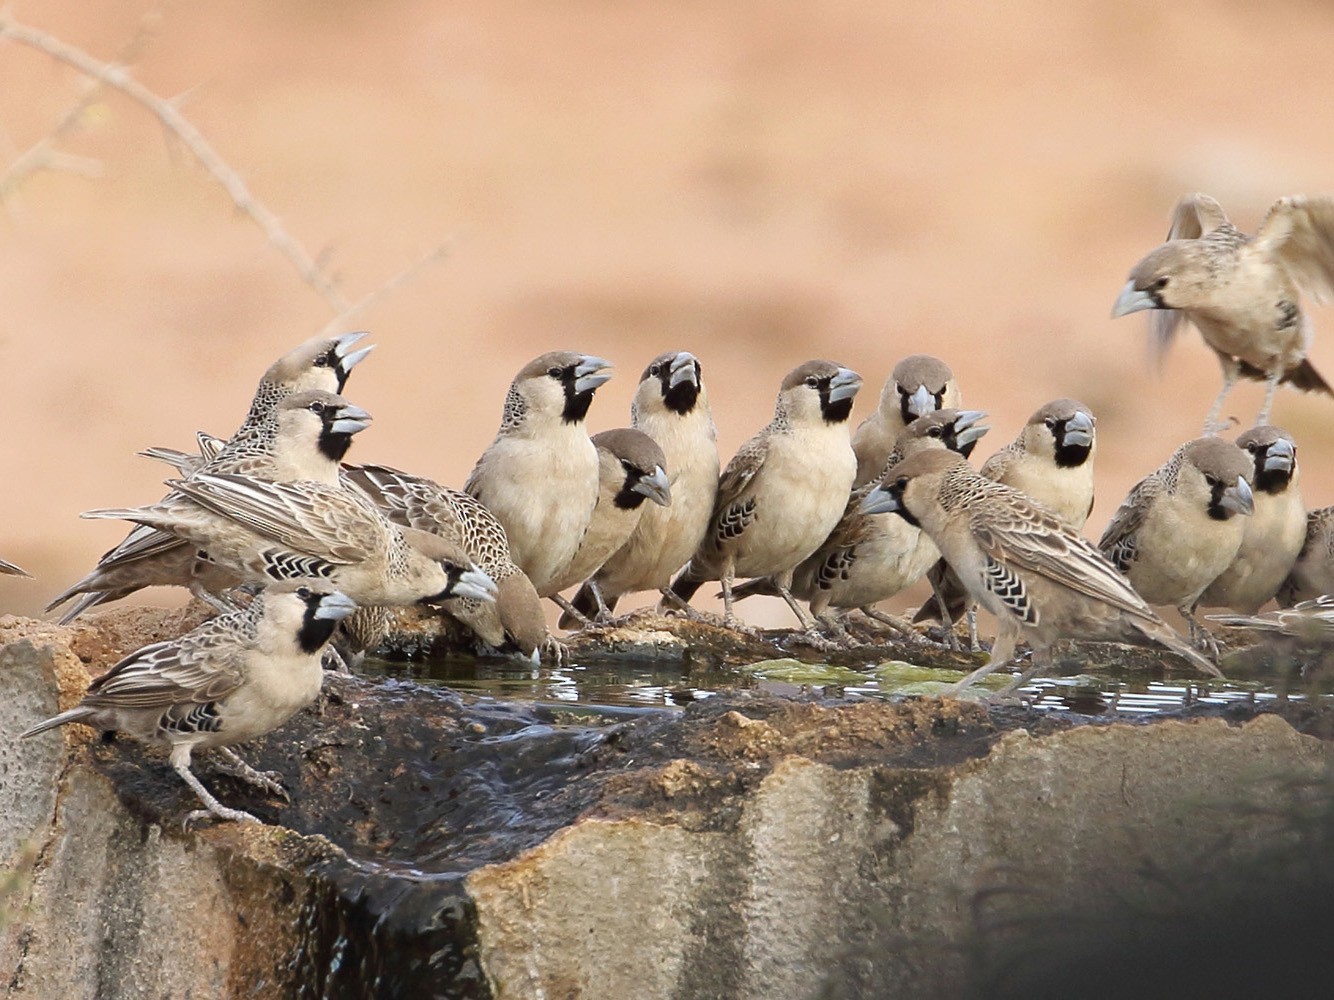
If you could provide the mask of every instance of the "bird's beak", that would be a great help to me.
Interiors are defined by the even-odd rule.
[[[575,382],[575,393],[581,394],[595,390],[613,377],[609,371],[603,371],[612,368],[611,363],[603,359],[592,356],[582,356],[580,363],[574,368]]]
[[[982,438],[990,430],[989,426],[979,423],[989,415],[984,411],[965,410],[960,412],[954,423],[955,432],[954,436],[959,450],[969,447]]]
[[[471,598],[487,602],[494,602],[498,593],[498,589],[493,579],[479,568],[474,565],[461,574],[452,588],[450,596],[454,598]]]
[[[933,412],[936,408],[934,395],[929,391],[925,385],[921,385],[908,397],[907,406],[909,412],[915,417],[920,417]]]
[[[1290,473],[1295,465],[1295,446],[1285,439],[1279,438],[1268,446],[1262,469],[1267,472],[1280,471]]]
[[[362,408],[346,403],[337,410],[337,418],[331,423],[331,429],[334,433],[353,435],[369,427],[372,418],[370,414]]]
[[[655,466],[652,474],[640,478],[630,489],[643,495],[654,502],[665,507],[669,506],[671,501],[670,484],[665,470],[660,466]]]
[[[894,513],[903,510],[899,500],[891,491],[882,485],[874,488],[863,498],[860,507],[861,513],[866,514]]]
[[[1140,310],[1162,308],[1149,292],[1135,288],[1133,281],[1127,281],[1116,301],[1111,314],[1112,318],[1117,318]]]
[[[348,617],[358,610],[358,606],[355,602],[340,591],[334,591],[322,597],[315,612],[315,619],[338,621]]]
[[[840,367],[837,372],[830,380],[828,397],[830,404],[855,397],[862,384],[862,377],[857,373],[849,369]]]
[[[698,386],[698,379],[696,373],[696,358],[692,353],[683,351],[677,354],[670,365],[670,374],[668,384],[669,388],[673,388],[687,381]]]
[[[1236,484],[1225,489],[1220,499],[1220,505],[1239,514],[1248,515],[1252,514],[1254,510],[1254,502],[1252,489],[1244,477],[1238,477]]]
[[[344,377],[374,349],[375,345],[369,345],[356,351],[349,352],[351,347],[369,335],[365,330],[342,335],[336,339],[334,352],[339,357],[339,368]]]
[[[1066,420],[1063,441],[1066,446],[1092,447],[1094,424],[1093,418],[1088,414],[1077,410],[1072,416]]]

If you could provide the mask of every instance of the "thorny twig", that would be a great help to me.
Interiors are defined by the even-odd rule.
[[[452,249],[452,240],[440,244],[427,254],[413,262],[362,298],[341,311],[318,333],[322,336],[330,336],[341,330],[346,330],[352,318],[366,311],[381,300],[407,283],[422,269],[447,257]]]
[[[222,186],[238,209],[259,226],[272,246],[281,253],[337,314],[343,314],[352,308],[326,272],[286,230],[276,215],[255,198],[239,174],[225,162],[193,124],[183,116],[175,104],[159,96],[138,82],[121,66],[105,63],[43,31],[19,23],[5,10],[0,10],[0,37],[40,51],[103,85],[119,91],[156,116],[166,129],[184,145],[212,178]]]

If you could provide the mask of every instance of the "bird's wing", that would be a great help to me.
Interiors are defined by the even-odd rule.
[[[1011,442],[988,458],[981,468],[980,473],[984,478],[997,482],[1001,481],[1011,461],[1020,454],[1022,447],[1018,442]]]
[[[1154,616],[1124,576],[1088,541],[1070,529],[1053,513],[1030,503],[978,506],[969,517],[972,533],[982,551],[1000,568],[1031,573],[1132,614]],[[1005,580],[997,580],[1004,590]]]
[[[180,703],[206,703],[222,698],[239,686],[243,679],[243,652],[237,645],[233,634],[236,618],[245,611],[215,618],[177,640],[150,644],[122,659],[107,673],[96,679],[90,687],[84,703],[97,707],[164,709]]]
[[[383,531],[377,530],[377,514],[369,503],[352,492],[316,483],[276,483],[239,475],[202,473],[187,481],[172,482],[172,486],[206,509],[290,549],[335,563],[350,564],[367,560],[384,545]]]
[[[1290,196],[1277,200],[1267,214],[1255,238],[1256,244],[1274,254],[1298,289],[1318,301],[1334,300],[1334,198],[1324,197]]]
[[[1218,201],[1205,194],[1197,192],[1182,197],[1175,206],[1168,234],[1167,241],[1182,239],[1198,239],[1223,226],[1229,224],[1229,219]]]
[[[765,439],[757,435],[740,448],[728,464],[720,478],[714,509],[712,532],[714,541],[718,543],[739,536],[755,518],[755,506],[750,486],[763,467],[768,451]]]
[[[1137,556],[1137,535],[1143,524],[1149,504],[1161,489],[1161,482],[1154,476],[1149,476],[1134,486],[1113,516],[1098,543],[1097,548],[1122,574],[1127,572]]]

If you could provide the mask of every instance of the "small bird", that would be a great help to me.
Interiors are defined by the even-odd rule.
[[[511,382],[498,435],[476,463],[463,490],[480,501],[504,526],[513,560],[524,571],[541,597],[552,594],[551,583],[571,564],[591,518],[598,496],[598,457],[583,423],[596,390],[611,377],[607,360],[570,352],[549,352],[526,364]]]
[[[846,427],[852,403],[863,382],[858,374],[833,362],[816,360],[797,367],[782,382],[771,422],[741,447],[723,472],[709,527],[697,551],[672,584],[672,592],[684,606],[703,582],[716,579],[722,582],[726,625],[739,626],[733,611],[733,577],[773,576],[775,586],[806,630],[816,624],[792,596],[790,589],[794,568],[813,554],[834,528],[845,509],[856,467]]]
[[[620,428],[602,432],[592,437],[599,459],[599,495],[592,517],[573,560],[549,585],[553,598],[566,610],[562,620],[580,613],[559,595],[559,591],[588,580],[596,600],[600,595],[591,578],[607,559],[625,544],[641,519],[646,499],[661,507],[669,507],[672,499],[665,455],[656,442],[645,433],[631,428]]]
[[[1098,550],[1057,515],[1017,490],[982,477],[957,453],[937,449],[920,452],[889,470],[883,482],[864,497],[863,510],[869,513],[896,511],[929,535],[973,599],[997,617],[1000,629],[987,664],[967,676],[953,689],[958,692],[1013,658],[1018,638],[1025,636],[1033,647],[1033,668],[1047,664],[1052,645],[1061,638],[1126,640],[1146,637],[1167,647],[1210,676],[1221,676],[1215,666],[1184,642],[1146,603]]]
[[[1271,636],[1281,636],[1312,645],[1323,645],[1334,642],[1334,595],[1326,594],[1315,598],[1302,601],[1290,607],[1257,615],[1224,614],[1207,616],[1211,619],[1229,627],[1246,629]]]
[[[530,658],[548,637],[541,600],[529,580],[512,559],[504,528],[482,503],[465,493],[383,465],[352,465],[343,467],[349,481],[364,492],[393,524],[432,532],[460,547],[497,584],[495,602],[460,597],[442,604],[442,610],[471,628],[488,645],[497,650],[512,648]],[[364,621],[370,615],[359,612],[352,624]],[[365,648],[375,644],[364,638],[360,644]]]
[[[810,613],[843,637],[845,629],[827,613],[829,608],[860,608],[865,614],[907,635],[916,635],[910,624],[871,607],[917,582],[941,556],[933,542],[919,529],[893,513],[865,514],[860,503],[875,483],[853,490],[840,521],[817,551],[795,569],[791,588],[793,595],[808,601]],[[947,448],[967,457],[989,428],[980,422],[987,416],[984,412],[940,408],[910,422],[887,460],[891,466],[927,448]],[[760,578],[734,588],[733,595],[737,600],[756,594],[780,596],[771,578]]]
[[[189,479],[168,481],[174,492],[154,506],[87,511],[83,517],[127,519],[174,534],[197,547],[201,558],[239,576],[243,582],[260,585],[283,579],[312,578],[325,580],[360,604],[390,606],[437,605],[454,597],[494,599],[496,587],[459,546],[429,532],[394,526],[360,491],[308,481],[280,483],[229,473],[198,473]]]
[[[985,478],[1015,488],[1048,507],[1081,532],[1094,502],[1093,462],[1096,449],[1095,418],[1087,406],[1073,399],[1062,398],[1049,402],[1033,413],[1016,439],[989,458],[980,471]],[[970,611],[966,590],[941,561],[929,573],[934,593],[919,610],[914,621],[936,618],[948,627]],[[974,617],[969,615],[970,634],[975,633]]]
[[[1155,310],[1149,323],[1159,356],[1169,349],[1183,319],[1191,320],[1220,361],[1224,383],[1206,418],[1204,434],[1218,433],[1223,401],[1240,376],[1266,381],[1266,395],[1255,425],[1268,425],[1276,387],[1281,383],[1334,396],[1334,391],[1307,359],[1311,336],[1309,320],[1300,307],[1300,293],[1321,302],[1334,294],[1334,198],[1298,196],[1282,197],[1272,205],[1254,238],[1235,228],[1216,199],[1198,192],[1184,197],[1176,205],[1167,239],[1135,265],[1112,311],[1113,318],[1142,310]]]
[[[1195,623],[1194,610],[1206,588],[1226,570],[1238,553],[1246,528],[1244,516],[1254,512],[1253,492],[1247,477],[1253,472],[1250,457],[1236,445],[1216,437],[1202,437],[1183,444],[1164,465],[1134,486],[1113,516],[1097,547],[1128,579],[1138,593],[1150,604],[1174,606],[1188,621],[1192,639],[1213,646],[1209,636]]]
[[[1293,568],[1275,596],[1281,607],[1289,607],[1325,595],[1334,594],[1334,506],[1311,511],[1308,515],[1304,542]]]
[[[1246,519],[1242,541],[1234,561],[1208,586],[1199,602],[1206,606],[1222,606],[1244,614],[1254,614],[1275,595],[1295,564],[1306,538],[1307,518],[1301,495],[1295,442],[1287,432],[1271,425],[1253,428],[1239,436],[1235,443],[1250,456],[1252,463],[1250,478],[1254,495],[1254,513]]]
[[[631,425],[656,441],[665,455],[672,497],[670,506],[646,506],[630,538],[576,594],[571,603],[585,617],[601,616],[603,606],[609,615],[622,594],[649,589],[666,592],[673,575],[690,559],[705,535],[717,493],[720,470],[715,428],[699,361],[688,351],[662,353],[645,368],[631,405]],[[577,621],[568,613],[559,620],[562,627],[572,627]],[[594,586],[604,599],[600,608],[594,593]]]
[[[321,653],[339,622],[357,609],[349,598],[321,581],[278,582],[264,589],[248,606],[211,619],[177,639],[147,645],[123,659],[92,683],[79,705],[23,732],[23,739],[71,722],[128,734],[138,740],[168,746],[171,766],[207,808],[190,814],[185,821],[208,815],[224,820],[259,822],[252,814],[222,805],[190,770],[193,750],[217,749],[230,763],[233,773],[268,792],[287,797],[275,775],[257,772],[228,748],[270,732],[317,698],[322,680]]]
[[[270,419],[274,430],[263,448],[252,447],[255,437],[246,438],[238,448],[229,443],[213,457],[197,466],[197,471],[237,473],[264,479],[288,481],[307,480],[336,486],[340,462],[350,447],[353,436],[370,426],[370,413],[325,390],[306,390],[287,395],[276,404]],[[55,597],[46,608],[47,612],[80,595],[84,595],[60,620],[66,625],[92,606],[120,599],[147,586],[183,586],[220,610],[226,610],[215,596],[242,582],[232,574],[199,559],[194,546],[170,533],[139,525],[115,547],[104,554],[89,574]]]
[[[916,419],[936,409],[957,409],[962,405],[960,391],[951,369],[941,360],[931,355],[919,354],[907,357],[898,363],[882,389],[876,411],[858,426],[852,440],[853,449],[857,459],[857,470],[854,485],[859,487],[876,479],[886,468],[887,458],[907,425]]]

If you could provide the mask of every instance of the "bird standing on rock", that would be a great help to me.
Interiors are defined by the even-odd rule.
[[[102,730],[123,732],[141,741],[168,746],[171,766],[207,807],[189,815],[186,822],[201,814],[225,820],[258,822],[254,815],[222,805],[190,770],[193,750],[218,749],[230,763],[234,774],[272,794],[287,796],[274,775],[257,772],[227,748],[273,730],[317,698],[322,680],[321,653],[339,622],[357,609],[349,598],[321,581],[277,582],[260,593],[248,606],[211,619],[177,639],[147,645],[126,657],[93,682],[79,705],[22,733],[24,739],[74,721]]]
[[[1059,638],[1152,639],[1184,657],[1205,674],[1220,676],[1217,668],[1183,641],[1146,603],[1098,550],[1057,515],[1017,490],[982,477],[958,454],[938,449],[921,452],[889,470],[883,482],[866,496],[862,509],[869,513],[896,511],[927,533],[973,599],[997,617],[1000,629],[987,664],[963,679],[953,690],[960,691],[1013,658],[1017,641],[1022,635],[1033,645],[1033,668],[1047,664],[1051,647]]]
[[[646,499],[661,507],[669,507],[672,500],[665,457],[661,448],[646,434],[630,427],[601,432],[592,438],[599,457],[599,496],[589,525],[572,562],[550,585],[557,603],[565,609],[567,616],[578,613],[570,603],[559,597],[559,591],[589,579],[610,556],[625,544],[643,515]],[[598,595],[596,584],[591,584],[596,599]]]
[[[733,577],[769,576],[805,629],[812,629],[814,621],[789,593],[794,568],[817,550],[837,523],[845,507],[856,468],[846,423],[862,379],[857,373],[830,361],[810,361],[791,371],[781,384],[772,421],[740,448],[723,473],[708,530],[697,551],[670,587],[679,600],[686,604],[704,581],[721,580],[727,626],[739,626],[733,611]]]
[[[1195,622],[1194,611],[1205,589],[1225,571],[1235,558],[1246,530],[1245,517],[1254,511],[1253,491],[1247,477],[1253,472],[1250,457],[1234,444],[1215,437],[1203,437],[1183,444],[1165,464],[1133,487],[1103,533],[1097,548],[1127,577],[1137,592],[1150,604],[1174,606],[1187,620],[1193,640],[1212,646],[1211,638]]]
[[[1307,359],[1311,338],[1310,323],[1300,307],[1300,293],[1319,301],[1334,297],[1334,198],[1295,196],[1281,198],[1272,205],[1255,236],[1247,236],[1233,225],[1216,199],[1198,193],[1183,197],[1175,209],[1167,240],[1135,265],[1113,309],[1113,318],[1143,310],[1154,310],[1149,326],[1160,355],[1169,348],[1183,319],[1191,320],[1221,362],[1224,383],[1206,418],[1204,434],[1215,434],[1227,425],[1218,423],[1225,397],[1240,376],[1266,381],[1266,395],[1255,425],[1268,425],[1275,391],[1280,382],[1334,396],[1334,391]]]
[[[1251,457],[1254,511],[1246,520],[1242,542],[1232,563],[1206,588],[1200,602],[1207,606],[1223,606],[1244,614],[1254,614],[1275,595],[1296,562],[1306,537],[1307,518],[1300,492],[1296,447],[1291,435],[1275,426],[1255,427],[1239,436],[1235,443]]]
[[[857,469],[854,485],[859,487],[876,479],[886,468],[887,459],[907,426],[914,420],[938,409],[958,409],[961,405],[961,394],[951,369],[941,360],[931,355],[920,354],[907,357],[898,363],[882,388],[877,409],[858,426],[851,442],[857,459]]]
[[[476,463],[463,490],[479,500],[504,526],[513,561],[524,571],[541,597],[553,593],[552,584],[570,566],[593,514],[598,494],[598,456],[583,424],[596,389],[610,379],[609,363],[597,357],[569,352],[549,352],[524,365],[510,385],[498,435]]]
[[[602,614],[593,590],[599,591],[609,614],[621,595],[640,590],[666,591],[673,575],[690,559],[705,535],[717,493],[720,469],[715,430],[699,360],[687,351],[661,353],[645,368],[631,405],[631,426],[655,440],[664,453],[672,497],[670,506],[646,506],[629,539],[571,599],[576,610],[590,618]],[[561,627],[572,627],[577,620],[569,613],[561,618]]]

